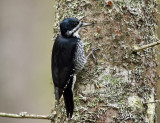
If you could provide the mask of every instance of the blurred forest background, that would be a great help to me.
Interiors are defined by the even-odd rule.
[[[52,38],[53,34],[54,14],[54,9],[53,5],[55,5],[54,0],[0,0],[0,112],[13,113],[18,113],[24,111],[29,113],[40,114],[49,114],[54,103],[53,87],[52,83],[51,72],[50,63],[51,65],[51,51],[53,43]],[[0,123],[48,123],[51,121],[43,120],[32,120],[16,119],[0,118]]]

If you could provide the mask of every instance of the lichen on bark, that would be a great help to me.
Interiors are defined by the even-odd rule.
[[[91,59],[89,59],[84,69],[80,73],[74,89],[74,100],[75,108],[73,117],[70,122],[104,122],[108,123],[113,122],[126,122],[130,123],[135,122],[139,123],[142,122],[148,122],[152,123],[155,122],[155,104],[145,103],[144,102],[154,101],[155,90],[154,89],[155,83],[157,79],[155,68],[156,68],[155,55],[155,49],[149,48],[133,54],[132,49],[135,44],[141,46],[156,41],[155,36],[155,27],[157,23],[155,16],[156,14],[156,4],[155,0],[114,0],[110,1],[106,0],[100,0],[96,1],[92,0],[58,0],[57,3],[56,20],[54,30],[54,39],[59,32],[59,24],[65,17],[75,17],[85,22],[93,22],[96,24],[92,27],[82,29],[80,33],[82,39],[84,43],[86,54],[95,47],[101,49],[95,53],[97,61],[96,63]],[[60,105],[57,110],[57,115],[55,115],[54,120],[56,122],[68,121],[66,118],[64,106],[62,98]]]

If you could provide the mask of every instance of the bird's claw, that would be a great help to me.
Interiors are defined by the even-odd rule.
[[[95,62],[97,62],[96,58],[94,54],[95,51],[100,49],[95,47],[88,55],[86,58],[88,59],[91,54]]]

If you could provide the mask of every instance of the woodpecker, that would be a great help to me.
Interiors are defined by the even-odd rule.
[[[86,58],[85,56],[83,43],[78,33],[81,27],[89,26],[93,24],[88,23],[84,23],[75,18],[65,18],[60,24],[60,28],[61,34],[57,36],[57,37],[54,43],[52,51],[52,58],[51,63],[52,75],[55,91],[55,95],[57,102],[61,98],[62,94],[64,99],[67,116],[69,118],[71,118],[73,114],[74,107],[73,96],[73,91],[74,85],[76,81],[76,76],[78,72],[82,70],[87,60],[88,56]]]

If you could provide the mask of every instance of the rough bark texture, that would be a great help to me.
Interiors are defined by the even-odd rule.
[[[149,48],[136,53],[131,52],[134,45],[140,46],[157,41],[157,40],[154,36],[156,23],[156,4],[155,0],[114,0],[110,1],[104,0],[64,0],[57,0],[56,22],[54,27],[55,37],[58,32],[59,34],[59,22],[67,17],[75,17],[87,22],[94,22],[95,26],[81,30],[81,37],[84,43],[86,54],[95,47],[99,48],[100,50],[96,52],[97,64],[90,58],[83,71],[79,74],[74,91],[74,98],[75,108],[73,117],[70,122],[103,122],[107,123],[116,122],[139,123],[143,122],[151,123],[155,122],[155,103],[144,103],[147,102],[151,102],[155,100],[155,83],[157,79],[156,73],[155,50],[154,48]],[[65,108],[64,109],[63,98],[60,104],[56,110],[56,114],[54,118],[54,122],[67,122]]]

